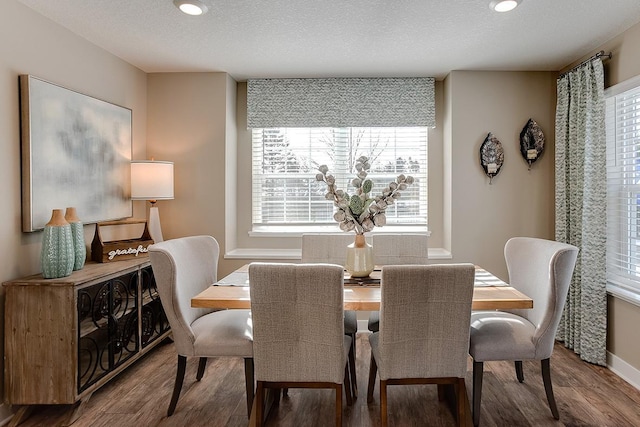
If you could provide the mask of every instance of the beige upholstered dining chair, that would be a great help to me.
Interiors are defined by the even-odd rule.
[[[326,263],[344,266],[346,259],[346,247],[355,241],[354,233],[324,233],[322,234],[303,234],[302,239],[302,248],[301,263]],[[352,350],[353,360],[349,360],[350,380],[353,395],[357,397],[357,383],[355,359],[356,351],[356,335],[358,327],[356,311],[350,310],[344,311],[344,332],[352,338]]]
[[[180,394],[186,369],[187,357],[199,357],[199,363],[196,379],[200,380],[204,374],[208,357],[244,357],[247,410],[250,416],[254,393],[252,333],[251,314],[249,310],[230,310],[214,311],[210,309],[191,308],[190,303],[191,298],[216,282],[219,252],[219,245],[212,236],[191,236],[157,243],[149,247],[149,254],[161,301],[169,322],[178,356],[178,364],[174,388],[168,411],[168,417],[173,414]]]
[[[428,263],[428,236],[425,234],[372,234],[372,241],[374,261],[377,266],[414,264],[415,265],[424,265]]]
[[[342,386],[344,385],[348,405],[352,404],[347,363],[348,354],[351,350],[351,337],[344,334],[343,313],[343,269],[340,265],[319,264],[251,263],[249,267],[250,294],[253,325],[255,376],[257,381],[256,396],[256,420],[260,426],[263,421],[264,396],[266,388],[331,388],[335,390],[336,425],[340,426],[342,422]]]
[[[387,265],[424,265],[428,264],[428,236],[425,234],[374,234],[372,237],[372,242],[375,265],[381,267]],[[369,314],[368,329],[372,332],[377,332],[379,327],[379,311],[374,311]]]
[[[566,299],[579,248],[566,244],[537,238],[518,237],[510,239],[506,244],[504,251],[509,277],[509,284],[532,298],[533,310],[479,311],[472,313],[469,352],[473,359],[473,420],[475,426],[479,426],[483,372],[483,362],[501,360],[514,361],[517,379],[523,383],[522,360],[540,360],[543,381],[547,398],[553,417],[559,420],[559,414],[553,394],[550,372],[550,358],[552,354],[556,332]]]
[[[387,386],[395,384],[451,384],[455,389],[458,425],[463,425],[467,418],[465,378],[467,367],[469,328],[473,294],[475,267],[471,264],[451,264],[447,265],[395,265],[382,267],[380,329],[369,337],[371,345],[371,358],[367,397],[368,402],[372,402],[375,385],[376,373],[379,372],[381,422],[382,426],[387,426]]]

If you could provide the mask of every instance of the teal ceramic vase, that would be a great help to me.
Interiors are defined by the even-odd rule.
[[[77,215],[76,207],[67,207],[65,213],[65,220],[70,224],[71,228],[74,250],[74,263],[73,270],[81,270],[85,264],[86,258],[86,249],[84,237],[84,230],[83,225]]]
[[[52,215],[51,220],[45,225],[42,245],[41,260],[43,277],[47,279],[57,278],[69,276],[73,270],[75,259],[75,253],[71,228],[70,224],[66,221],[60,209],[54,209]]]

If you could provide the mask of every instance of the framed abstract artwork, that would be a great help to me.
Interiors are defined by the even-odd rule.
[[[75,207],[82,222],[87,223],[119,219],[132,216],[132,204],[130,196],[130,165],[132,149],[132,110],[61,87],[30,75],[20,75],[20,89],[22,169],[22,226],[24,233],[43,229],[50,217],[53,209]]]

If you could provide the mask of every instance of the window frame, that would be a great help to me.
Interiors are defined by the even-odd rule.
[[[623,159],[618,150],[621,139],[617,131],[621,119],[616,115],[618,107],[617,98],[631,93],[636,100],[638,112],[633,114],[633,120],[637,121],[638,135],[633,137],[634,142],[624,147],[632,146],[640,152],[640,75],[605,90],[605,112],[607,163],[607,272],[606,276],[607,284],[607,292],[630,303],[640,306],[640,246],[636,249],[635,256],[630,248],[633,244],[631,240],[640,241],[640,230],[636,231],[635,237],[630,236],[631,228],[640,227],[640,163],[629,179],[636,180],[637,184],[628,184],[616,182],[617,177],[622,174],[619,170],[618,161]],[[625,272],[620,263],[627,264],[627,270],[633,267],[637,270],[635,278]],[[620,194],[631,193],[637,195],[620,198]],[[624,260],[616,262],[619,254]],[[640,161],[640,153],[635,158]],[[634,196],[636,201],[635,206],[633,202]]]

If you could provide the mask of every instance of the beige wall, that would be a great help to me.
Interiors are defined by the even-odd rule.
[[[481,265],[503,278],[507,278],[503,249],[505,242],[512,236],[525,236],[554,238],[554,154],[555,72],[510,72],[452,71],[444,82],[448,92],[446,96],[445,163],[450,160],[450,176],[444,177],[451,187],[451,251],[455,262],[472,262]],[[519,135],[529,118],[535,119],[544,131],[546,143],[544,153],[529,170],[519,151]],[[479,157],[480,146],[489,132],[493,133],[502,144],[505,153],[503,167],[491,184],[480,166]]]
[[[640,370],[640,333],[637,326],[640,325],[640,307],[618,298],[609,295],[608,300],[608,326],[607,349],[608,351],[632,366]]]
[[[445,199],[445,186],[443,183],[443,179],[445,172],[445,161],[443,161],[444,151],[444,133],[445,129],[444,122],[446,116],[445,111],[445,89],[443,81],[436,81],[435,86],[436,117],[437,127],[429,129],[428,138],[428,217],[430,234],[429,239],[429,246],[433,248],[442,248],[449,247],[445,245],[445,212],[443,208]]]
[[[227,75],[223,73],[160,73],[148,75],[148,137],[147,156],[152,156],[159,160],[169,160],[174,162],[175,187],[175,200],[158,202],[165,239],[186,235],[207,234],[215,236],[224,251],[225,227],[225,153],[227,122]]]
[[[14,0],[3,0],[0,4],[0,145],[2,152],[0,159],[0,181],[2,185],[2,209],[0,213],[0,239],[2,243],[0,269],[0,282],[40,272],[39,254],[43,232],[21,233],[21,187],[20,132],[18,74],[30,74],[79,92],[129,108],[133,110],[133,154],[145,153],[146,129],[146,74],[61,27]],[[4,292],[0,289],[0,319],[4,319]],[[87,244],[92,239],[94,226],[85,226]],[[145,214],[137,206],[134,211],[137,216]],[[0,353],[3,353],[3,339],[0,339]],[[4,370],[0,367],[0,376]],[[0,412],[0,421],[4,418]],[[0,331],[5,331],[2,324]]]
[[[601,46],[598,50],[604,50],[612,53],[612,58],[605,62],[605,88],[629,79],[640,74],[640,24],[638,24]]]
[[[235,122],[236,82],[225,73],[157,73],[148,75],[148,105],[147,156],[174,162],[175,200],[158,202],[164,238],[168,239],[182,236],[204,234],[215,236],[220,245],[221,255],[225,252],[227,235],[225,229],[226,214],[235,215],[235,206],[226,202],[228,195],[236,193],[235,172],[235,163],[227,165],[225,161],[227,150],[236,150],[237,131]],[[219,274],[226,275],[247,261],[230,261],[220,257]]]

